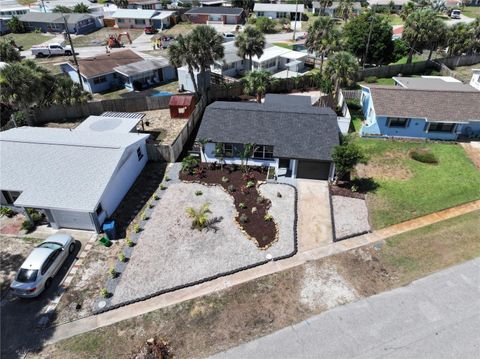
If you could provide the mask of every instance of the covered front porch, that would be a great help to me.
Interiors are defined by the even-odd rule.
[[[138,62],[118,67],[114,69],[121,77],[121,81],[128,90],[133,91],[140,91],[164,83],[175,80],[176,76],[174,68],[168,64],[167,59],[149,59]]]

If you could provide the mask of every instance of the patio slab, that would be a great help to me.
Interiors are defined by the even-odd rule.
[[[232,197],[218,186],[207,186],[200,184],[178,182],[174,175],[169,174],[172,180],[166,183],[168,189],[157,192],[161,197],[145,226],[129,261],[119,280],[109,304],[116,305],[190,285],[266,261],[268,253],[273,258],[282,257],[293,253],[295,249],[294,229],[295,213],[295,188],[286,185],[266,184],[261,186],[262,195],[272,200],[271,213],[278,224],[279,238],[268,250],[260,250],[254,241],[250,241],[235,221],[236,212]],[[185,213],[187,207],[199,208],[208,201],[211,212],[209,218],[222,218],[216,225],[217,230],[200,231],[191,229],[191,220]],[[202,195],[195,195],[196,191],[201,191]],[[281,192],[281,198],[276,193]]]

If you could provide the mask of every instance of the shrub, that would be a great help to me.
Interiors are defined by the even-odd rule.
[[[262,32],[267,34],[270,33],[275,33],[275,25],[276,25],[275,21],[269,18],[263,17],[261,17],[256,19],[255,26]]]
[[[268,172],[268,179],[275,179],[275,167],[269,167]]]
[[[110,294],[106,288],[102,288],[100,291],[100,296],[104,298],[108,298]]]
[[[165,185],[161,184],[160,186],[160,190],[162,190],[162,191],[166,189],[167,187]]]
[[[201,190],[197,190],[195,193],[196,196],[200,196],[204,194],[203,193]]]
[[[229,179],[225,176],[224,175],[221,179],[222,182],[225,183],[229,182]]]
[[[154,197],[154,200],[158,200],[161,198],[157,195],[154,195],[153,199]]]
[[[236,191],[235,187],[233,185],[229,185],[227,189],[228,189],[228,191],[233,193],[234,192]]]
[[[153,203],[149,203],[148,207],[151,209],[155,206],[154,205]]]
[[[433,164],[438,164],[438,159],[429,149],[425,148],[421,148],[419,149],[415,149],[410,152],[410,157],[415,160],[422,163]]]
[[[262,197],[257,197],[256,201],[257,205],[262,204],[264,200]]]
[[[141,216],[141,220],[144,220],[145,221],[149,219],[150,217],[145,213],[147,212],[143,212]]]
[[[111,278],[116,278],[117,274],[117,272],[112,266],[108,271],[109,274]]]
[[[186,156],[182,161],[182,172],[185,172],[192,173],[193,169],[193,168],[197,167],[199,162],[198,159],[192,156]]]
[[[1,207],[0,210],[0,214],[1,216],[5,216],[10,218],[14,216],[15,213],[11,208],[7,207]]]
[[[265,214],[264,219],[266,221],[272,221],[273,219],[273,218],[270,214],[266,213],[268,214]]]
[[[208,214],[212,212],[209,209],[209,203],[205,203],[201,208],[197,210],[192,207],[187,208],[186,211],[187,214],[192,220],[191,228],[200,230],[200,231],[207,226],[208,220]]]
[[[249,219],[247,215],[243,214],[241,215],[240,215],[239,219],[240,223],[245,224],[243,223],[247,223]]]
[[[122,253],[121,252],[118,256],[118,260],[121,262],[126,262],[126,256]]]
[[[139,233],[141,230],[140,226],[138,225],[140,224],[136,224],[133,226],[133,230],[135,233]]]
[[[255,175],[252,173],[247,172],[242,175],[242,179],[247,182],[250,181],[255,181]]]
[[[165,176],[164,179],[164,180],[168,182],[169,180],[170,182],[170,180],[169,176]]]
[[[378,79],[376,76],[369,76],[367,77],[363,80],[367,83],[376,83]]]
[[[247,205],[246,204],[242,202],[242,203],[239,204],[239,208],[244,209],[248,208],[247,207]]]
[[[250,188],[255,186],[255,182],[250,180],[250,181],[247,182],[246,185],[247,188]]]
[[[27,220],[23,221],[23,222],[21,226],[21,229],[24,230],[28,231],[32,230],[35,226],[31,221]]]
[[[129,238],[126,239],[126,244],[128,247],[132,247],[134,246],[134,242]]]

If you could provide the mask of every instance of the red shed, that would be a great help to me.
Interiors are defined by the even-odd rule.
[[[189,118],[193,112],[195,107],[195,101],[194,96],[181,96],[175,95],[170,98],[169,105],[171,118]]]

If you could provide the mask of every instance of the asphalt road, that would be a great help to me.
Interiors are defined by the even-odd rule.
[[[350,358],[362,359],[381,358],[430,358],[434,359],[451,358],[480,358],[480,258],[458,266],[452,267],[417,281],[407,286],[387,292],[347,305],[339,307],[267,336],[239,346],[211,357],[210,359],[238,359],[273,358],[277,359]]]
[[[39,329],[39,321],[43,314],[44,310],[52,299],[54,299],[58,291],[58,287],[61,282],[68,272],[80,250],[85,244],[77,240],[75,250],[67,259],[55,277],[50,288],[42,293],[39,297],[32,299],[24,299],[15,297],[9,294],[6,299],[2,300],[0,308],[1,328],[1,357],[6,359],[23,358],[22,354],[28,349],[36,348],[42,344],[44,340],[48,339],[50,335],[50,330]]]

